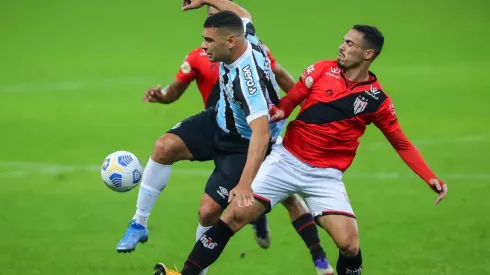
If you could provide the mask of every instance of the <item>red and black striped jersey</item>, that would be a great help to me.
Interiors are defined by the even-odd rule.
[[[296,119],[290,122],[287,128],[283,143],[286,149],[305,163],[318,167],[335,168],[344,171],[351,165],[359,145],[359,139],[364,133],[367,125],[372,123],[385,133],[390,133],[400,128],[395,113],[394,106],[389,97],[383,90],[375,75],[370,72],[368,81],[355,83],[348,81],[336,61],[328,60],[322,60],[308,67],[301,76],[299,81],[289,93],[299,91],[306,99]]]

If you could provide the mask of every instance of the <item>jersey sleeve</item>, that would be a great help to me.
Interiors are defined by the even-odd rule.
[[[264,47],[266,51],[267,56],[268,56],[271,63],[271,69],[274,70],[275,70],[276,66],[277,66],[277,62],[273,55],[271,53],[269,48],[265,46]]]
[[[250,20],[246,18],[242,18],[243,25],[246,38],[249,42],[255,45],[257,45],[261,44],[260,39],[258,38],[254,24]]]
[[[393,103],[389,97],[383,102],[383,103],[374,115],[373,123],[384,133],[389,133],[394,131],[400,128],[400,126],[395,112],[395,108]]]
[[[299,79],[299,80],[296,85],[295,88],[299,89],[304,95],[308,95],[314,86],[318,81],[322,74],[323,68],[324,70],[324,65],[322,61],[319,61],[309,66],[304,70]]]
[[[269,117],[268,106],[266,99],[264,95],[264,86],[261,80],[253,61],[247,64],[240,69],[238,77],[240,87],[234,87],[235,92],[238,99],[239,99],[246,117],[247,123],[250,124],[254,120],[260,117],[265,116]]]
[[[176,76],[176,79],[181,82],[188,83],[192,82],[196,77],[197,73],[197,71],[193,63],[195,58],[194,59],[193,53],[190,53],[190,54],[186,56],[182,63]]]

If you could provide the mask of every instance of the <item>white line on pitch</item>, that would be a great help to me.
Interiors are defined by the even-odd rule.
[[[14,170],[0,173],[0,178],[11,178],[26,177],[30,175],[51,175],[70,174],[78,172],[91,172],[95,173],[100,171],[100,166],[96,165],[65,165],[49,163],[25,162],[16,162],[0,161],[0,167],[12,168]],[[377,179],[383,180],[398,179],[409,177],[415,177],[416,175],[412,173],[384,172],[360,172],[355,171],[351,172],[346,172],[345,176],[348,178],[354,178]],[[490,180],[490,173],[473,173],[439,173],[443,179],[452,180],[474,180],[481,181]],[[199,168],[174,168],[172,173],[181,176],[199,176],[206,177],[210,175],[212,171],[211,169]]]

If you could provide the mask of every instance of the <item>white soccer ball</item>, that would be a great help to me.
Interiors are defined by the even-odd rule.
[[[139,184],[142,178],[143,170],[142,166],[138,158],[132,153],[125,151],[116,151],[107,156],[103,162],[101,169],[101,176],[107,187],[117,192],[126,192],[131,190]]]

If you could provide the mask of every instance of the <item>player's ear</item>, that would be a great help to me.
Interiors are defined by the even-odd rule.
[[[235,37],[237,36],[231,35],[230,34],[227,38],[228,45],[228,49],[229,47],[230,49],[234,47],[236,43],[237,38]]]
[[[366,49],[364,52],[364,59],[367,60],[372,60],[374,57],[375,53],[374,49]]]

